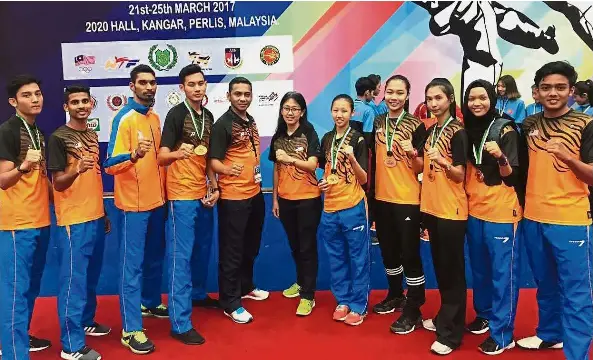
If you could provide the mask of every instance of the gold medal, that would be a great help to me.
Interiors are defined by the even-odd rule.
[[[207,149],[206,147],[202,145],[198,145],[198,146],[194,148],[194,152],[196,155],[201,156],[205,155],[207,153]]]
[[[338,175],[334,174],[332,174],[328,176],[326,180],[328,184],[333,185],[337,184],[339,181],[339,179]]]
[[[428,175],[428,177],[429,181],[434,182],[436,178],[434,174],[435,173],[430,172]]]
[[[393,157],[386,157],[384,161],[385,166],[389,168],[392,168],[396,166],[397,162]]]
[[[478,170],[476,174],[477,181],[481,183],[484,181],[484,173],[483,175],[482,171]]]

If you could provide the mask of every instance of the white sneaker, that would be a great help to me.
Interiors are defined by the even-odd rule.
[[[433,319],[427,319],[422,322],[423,327],[427,330],[434,332],[436,332],[436,327],[434,324]]]
[[[250,299],[259,301],[266,300],[269,296],[269,292],[267,291],[256,288],[257,289],[255,289],[249,293],[243,296],[242,295],[242,299]]]
[[[431,346],[431,351],[436,354],[441,355],[446,355],[450,354],[453,350],[453,349],[437,341],[435,341]]]
[[[552,349],[563,349],[563,342],[556,343],[552,343],[544,341],[535,335],[531,337],[527,337],[517,341],[517,346],[523,349],[533,350]]]
[[[236,323],[241,324],[245,324],[249,323],[253,320],[253,316],[246,310],[242,307],[241,307],[236,310],[230,314],[228,314],[225,310],[224,314],[230,318]]]

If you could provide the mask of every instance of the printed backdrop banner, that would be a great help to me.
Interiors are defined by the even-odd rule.
[[[62,54],[64,80],[129,78],[130,69],[141,63],[148,64],[156,70],[157,76],[176,76],[183,67],[192,63],[201,65],[206,75],[289,73],[293,72],[292,36],[272,36],[229,38],[218,38],[187,40],[94,42],[62,44]]]
[[[260,136],[265,137],[271,137],[276,129],[279,112],[279,104],[281,96],[287,92],[293,90],[293,80],[271,80],[269,81],[253,81],[253,100],[249,112],[256,120]],[[98,132],[100,142],[108,142],[113,118],[116,113],[126,104],[130,95],[130,89],[126,86],[117,86],[113,87],[92,87],[93,109],[88,126]],[[178,85],[162,85],[157,87],[154,110],[160,117],[162,129],[167,113],[171,108],[184,100],[184,96]],[[207,98],[203,103],[214,115],[215,120],[228,110],[230,104],[227,99],[228,83],[215,83],[208,86]]]
[[[410,104],[413,110],[424,99],[424,86],[434,77],[448,78],[454,85],[458,101],[466,85],[479,77],[495,83],[502,73],[514,76],[526,105],[532,102],[530,89],[537,69],[549,61],[566,60],[576,67],[581,81],[593,76],[593,11],[589,10],[593,3],[585,1],[456,1],[452,2],[420,1],[297,2],[265,1],[197,1],[179,2],[123,1],[118,2],[86,2],[72,15],[72,3],[64,2],[0,2],[0,38],[3,54],[0,58],[0,84],[19,73],[32,73],[41,78],[45,104],[38,123],[47,136],[65,121],[62,92],[64,86],[79,83],[89,85],[100,99],[94,116],[108,122],[106,99],[112,92],[101,88],[117,88],[122,95],[129,95],[127,75],[134,62],[152,64],[158,71],[158,112],[164,117],[167,108],[168,86],[177,84],[178,70],[186,64],[197,62],[207,68],[209,107],[214,108],[224,86],[219,90],[217,83],[227,83],[240,74],[263,84],[275,80],[291,80],[291,87],[302,93],[307,101],[309,118],[320,137],[333,127],[329,104],[337,94],[346,93],[355,96],[354,84],[359,77],[375,73],[385,80],[395,74],[405,75],[411,82]],[[271,187],[273,165],[267,160],[269,137],[277,117],[277,110],[271,110],[257,121],[267,136],[262,136],[262,174],[264,187]],[[4,120],[15,111],[4,100],[0,105]],[[112,177],[104,175],[105,191],[113,191]],[[250,111],[257,112],[260,98],[256,97]],[[280,56],[271,48],[261,51],[267,44],[276,47]],[[106,154],[106,143],[101,143],[101,155]],[[106,127],[100,123],[101,136]],[[382,100],[382,91],[375,100]]]

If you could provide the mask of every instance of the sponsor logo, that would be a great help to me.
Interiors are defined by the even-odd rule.
[[[538,129],[534,129],[530,131],[528,135],[531,136],[537,136],[539,135],[539,131]]]
[[[81,142],[77,142],[77,144],[75,146],[76,149],[82,148],[82,143]]]
[[[508,242],[510,238],[508,237],[496,237],[495,235],[495,239],[498,240],[502,240],[503,244]]]
[[[585,241],[586,240],[570,240],[569,243],[573,244],[577,244],[579,246],[577,247],[582,247],[584,245]]]
[[[239,68],[242,64],[242,61],[240,48],[225,48],[225,56],[224,60],[225,66],[231,69],[235,69]]]
[[[97,108],[98,104],[98,102],[95,96],[91,95],[91,100],[90,100],[92,108],[92,110],[95,110]]]
[[[228,100],[226,96],[218,96],[220,97],[215,97],[213,101],[215,104],[219,104],[228,103]]]
[[[95,63],[95,56],[79,55],[74,58],[74,63],[80,72],[85,73],[89,73],[92,71],[92,67]]]
[[[181,103],[181,96],[178,92],[174,91],[171,91],[167,96],[166,100],[169,107],[173,107]]]
[[[176,65],[178,60],[178,56],[177,51],[174,46],[166,43],[166,48],[160,49],[158,45],[154,45],[149,49],[149,53],[148,57],[150,65],[154,68],[159,71],[168,71]]]
[[[99,118],[90,118],[88,119],[87,120],[87,128],[96,132],[100,131],[100,122]]]
[[[266,45],[261,49],[260,54],[260,60],[261,60],[263,64],[270,66],[274,65],[279,61],[280,57],[280,53],[277,47],[276,47],[272,45]]]
[[[191,64],[195,65],[199,65],[203,71],[209,71],[213,69],[209,67],[209,65],[211,58],[212,57],[208,54],[193,51],[189,51],[188,54]]]
[[[362,231],[360,232],[364,231],[365,227],[366,226],[362,225],[360,226],[355,227],[351,230],[356,231]]]
[[[128,57],[121,57],[115,56],[110,58],[105,62],[104,68],[108,70],[127,69],[133,67],[139,63],[140,59],[131,59]]]
[[[127,104],[127,99],[124,95],[118,94],[114,94],[116,95],[109,95],[107,99],[107,106],[113,111],[117,111]]]
[[[269,93],[271,94],[264,95],[260,95],[258,96],[258,100],[259,106],[273,106],[279,98],[278,93],[274,92]]]

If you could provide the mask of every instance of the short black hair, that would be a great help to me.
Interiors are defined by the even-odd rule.
[[[179,74],[179,80],[180,84],[184,84],[185,80],[186,77],[195,74],[200,73],[205,77],[204,73],[200,66],[196,64],[190,64],[181,69],[180,73]]]
[[[6,90],[7,92],[8,98],[15,98],[20,88],[26,85],[34,83],[41,87],[41,81],[37,78],[29,74],[21,74],[23,75],[18,75],[14,77],[10,80],[6,86]]]
[[[69,100],[69,96],[72,94],[79,93],[86,93],[89,97],[90,98],[91,96],[89,87],[81,85],[73,85],[65,88],[64,93],[64,104],[67,104]]]
[[[381,76],[377,74],[372,74],[368,75],[368,77],[375,85],[375,87],[381,83]]]
[[[130,73],[130,78],[132,83],[135,83],[139,74],[142,73],[149,73],[156,77],[155,71],[149,66],[144,64],[140,64],[133,68]]]
[[[352,98],[352,97],[347,94],[339,94],[332,100],[330,109],[333,108],[334,103],[339,100],[344,100],[348,102],[350,106],[351,111],[354,111],[354,102]]]
[[[539,86],[544,77],[555,74],[565,76],[568,80],[570,87],[575,86],[578,78],[578,74],[574,67],[565,61],[554,61],[544,65],[535,73],[534,82]]]
[[[376,88],[376,84],[368,77],[361,77],[356,81],[355,86],[357,96],[363,96],[367,90],[373,92]]]
[[[233,92],[232,91],[233,86],[236,84],[245,84],[249,85],[249,86],[252,91],[252,83],[247,78],[243,77],[236,77],[232,79],[229,84],[229,93]]]
[[[501,82],[504,84],[506,91],[505,89],[505,94],[504,96],[511,100],[514,99],[518,99],[522,96],[521,95],[519,91],[515,80],[513,76],[507,74],[500,77],[497,83]]]

